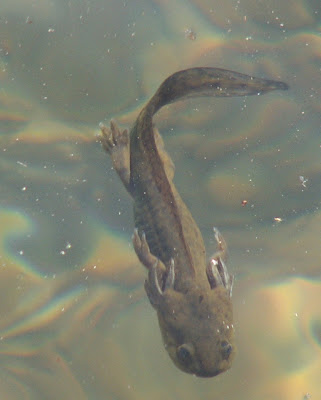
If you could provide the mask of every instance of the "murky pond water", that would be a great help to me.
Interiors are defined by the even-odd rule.
[[[121,1],[83,0],[59,1],[3,0],[0,9],[0,231],[1,237],[0,278],[0,397],[7,399],[206,399],[304,400],[321,398],[320,380],[321,356],[321,268],[319,252],[321,241],[321,141],[320,134],[321,4],[316,1],[229,1],[188,0]],[[136,259],[131,243],[133,227],[132,204],[96,138],[99,122],[115,118],[124,127],[132,124],[142,106],[166,77],[177,70],[194,66],[220,67],[289,83],[290,90],[256,97],[225,99],[194,99],[168,106],[156,116],[155,121],[164,137],[166,148],[176,164],[175,183],[203,233],[209,256],[215,249],[212,227],[217,225],[229,244],[229,270],[235,277],[233,297],[238,353],[231,370],[215,378],[203,380],[183,373],[174,367],[163,348],[155,314],[143,290],[145,272]]]

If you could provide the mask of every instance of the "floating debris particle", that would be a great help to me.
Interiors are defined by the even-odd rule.
[[[278,217],[274,217],[274,221],[277,222],[281,222],[284,220],[282,218]]]
[[[24,167],[27,167],[27,164],[20,161],[17,161],[17,165],[18,164]]]
[[[187,30],[186,28],[184,32],[185,34],[185,38],[190,39],[188,40],[193,40],[193,42],[196,38],[196,34],[191,28],[187,28]]]
[[[308,182],[308,178],[307,180],[304,176],[299,176],[299,179],[302,185],[302,186],[306,188],[306,183]]]
[[[248,201],[244,199],[245,200],[242,200],[241,204],[243,207],[247,205],[248,203]]]

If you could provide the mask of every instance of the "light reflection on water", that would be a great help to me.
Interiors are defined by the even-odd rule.
[[[266,2],[262,4],[248,0],[236,5],[231,1],[222,6],[212,1],[179,1],[174,5],[164,1],[124,3],[97,1],[89,3],[23,3],[19,9],[5,2],[0,25],[0,142],[1,196],[0,341],[1,345],[0,394],[5,399],[44,399],[71,398],[84,399],[151,398],[204,399],[297,399],[321,397],[319,381],[321,344],[320,283],[320,145],[320,40],[317,27],[320,6],[297,1],[289,13],[288,2]],[[228,240],[230,251],[229,268],[236,278],[233,296],[239,353],[230,372],[210,380],[201,380],[182,373],[173,366],[162,346],[155,315],[143,291],[145,272],[135,258],[129,241],[133,227],[131,203],[95,138],[99,121],[116,117],[125,127],[130,125],[144,102],[169,73],[195,65],[216,66],[286,81],[291,91],[250,99],[198,100],[179,103],[162,110],[155,120],[161,132],[167,133],[165,143],[176,165],[175,182],[204,234],[209,254],[213,251],[212,225],[218,226]],[[196,34],[192,41],[186,34],[188,28]]]

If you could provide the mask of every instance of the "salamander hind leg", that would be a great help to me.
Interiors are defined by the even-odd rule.
[[[216,241],[218,245],[218,250],[210,259],[208,263],[206,271],[209,282],[212,289],[218,286],[222,286],[226,288],[231,298],[231,294],[232,296],[233,277],[229,274],[226,266],[227,250],[227,245],[223,237],[220,233],[217,228],[213,228]]]
[[[129,193],[130,169],[129,134],[128,129],[120,130],[115,121],[111,120],[109,128],[101,123],[100,126],[101,131],[101,135],[99,138],[105,151],[110,155],[112,160],[113,166]]]

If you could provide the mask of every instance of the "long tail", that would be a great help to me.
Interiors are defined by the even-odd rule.
[[[282,82],[270,80],[262,79],[231,71],[218,68],[193,68],[179,71],[168,77],[161,85],[155,94],[151,99],[145,108],[145,112],[152,117],[159,109],[165,105],[176,101],[182,99],[190,97],[207,96],[219,97],[257,95],[266,93],[275,90],[288,90],[288,85]]]

